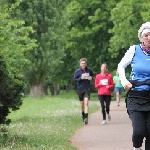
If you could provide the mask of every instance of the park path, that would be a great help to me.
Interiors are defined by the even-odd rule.
[[[77,150],[133,150],[132,143],[132,126],[126,110],[125,102],[121,102],[120,106],[118,107],[115,101],[112,101],[111,104],[110,111],[111,117],[111,121],[107,121],[107,124],[103,125],[101,125],[102,119],[101,109],[94,113],[89,116],[89,121],[88,125],[84,125],[79,129],[75,132],[75,134],[71,139],[73,145],[79,149]],[[99,101],[94,101],[94,103],[98,104],[99,106]],[[144,146],[143,144],[142,150],[144,150]],[[91,100],[90,103],[93,103]]]

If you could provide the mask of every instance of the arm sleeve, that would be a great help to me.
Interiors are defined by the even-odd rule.
[[[110,75],[110,82],[109,87],[111,90],[114,86],[114,83],[112,75]]]
[[[76,82],[80,82],[78,81],[82,80],[80,75],[79,75],[78,71],[75,71],[74,76],[74,81]]]
[[[90,76],[92,76],[93,78],[94,74],[91,68],[90,69]]]
[[[123,86],[123,87],[127,84],[128,80],[126,79],[125,70],[125,69],[131,62],[135,52],[135,45],[134,45],[130,47],[129,50],[128,49],[124,56],[121,60],[119,64],[118,65],[117,71],[118,71],[121,82],[121,83]]]
[[[96,76],[95,81],[95,88],[98,88],[99,87],[98,83],[99,84],[98,76]]]

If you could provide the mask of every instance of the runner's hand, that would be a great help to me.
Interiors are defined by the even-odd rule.
[[[132,84],[128,81],[128,82],[124,87],[125,90],[130,90],[132,88]]]
[[[83,73],[81,76],[81,79],[85,79],[85,75]]]
[[[101,80],[98,85],[98,86],[102,85]]]
[[[92,76],[90,76],[89,75],[88,80],[92,80]]]
[[[109,85],[105,85],[107,86],[105,87],[109,89]]]

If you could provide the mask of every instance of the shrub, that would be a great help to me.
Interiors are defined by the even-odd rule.
[[[22,97],[21,92],[22,92],[24,87],[24,83],[20,76],[18,75],[13,74],[13,75],[8,72],[6,65],[1,56],[0,57],[0,124],[8,124],[12,121],[11,120],[6,118],[8,114],[12,111],[18,110],[19,108],[22,104]]]

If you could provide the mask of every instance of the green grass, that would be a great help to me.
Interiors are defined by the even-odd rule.
[[[60,96],[58,97],[63,98],[69,98],[78,99],[78,97],[75,91],[72,91],[68,93],[67,92],[67,96],[65,91],[62,91]],[[93,101],[98,100],[98,97],[96,91],[95,93],[91,93],[90,96],[90,100],[95,100]]]
[[[7,117],[12,119],[12,122],[7,129],[9,131],[4,134],[0,133],[0,149],[3,150],[60,150],[77,150],[71,144],[70,140],[71,136],[75,133],[75,131],[83,125],[81,121],[81,115],[79,102],[75,92],[68,93],[64,92],[59,96],[47,97],[39,99],[32,99],[27,97],[23,100],[23,104],[18,111],[12,113]],[[90,102],[89,105],[90,114],[95,111],[100,107]]]
[[[93,102],[93,100],[96,101],[98,100],[98,96],[97,93],[92,93],[90,94],[90,98]]]

